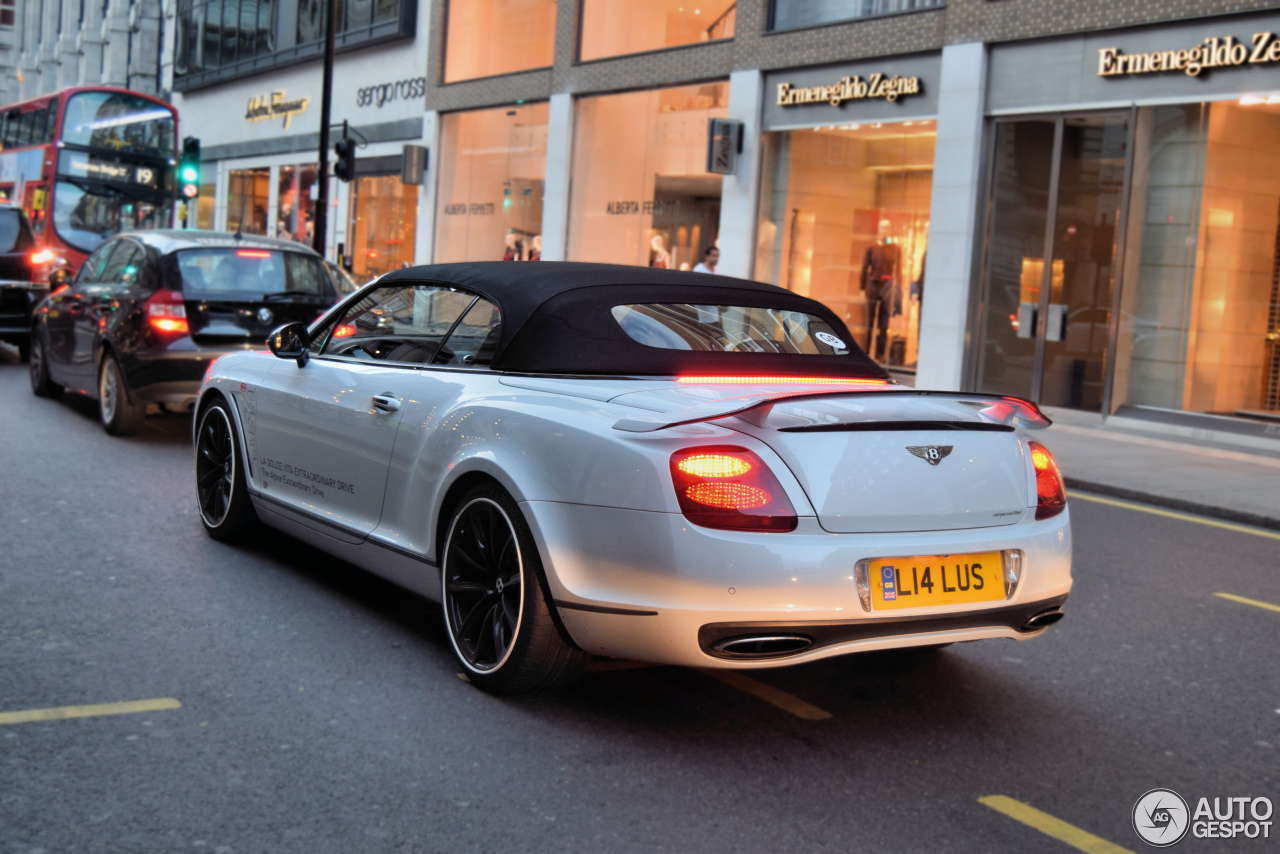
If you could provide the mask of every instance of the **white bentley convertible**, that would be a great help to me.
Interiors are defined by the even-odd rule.
[[[501,262],[421,267],[399,271],[361,289],[312,324],[282,326],[268,341],[271,350],[227,355],[210,366],[195,417],[196,496],[208,534],[221,539],[249,534],[260,520],[441,603],[452,647],[474,683],[495,693],[538,690],[567,682],[592,654],[708,667],[772,667],[861,651],[997,638],[1030,639],[1057,620],[1071,587],[1071,537],[1063,483],[1050,453],[1025,433],[1049,424],[1034,404],[996,395],[918,391],[895,384],[855,344],[841,321],[821,304],[775,287],[725,277],[603,265]]]

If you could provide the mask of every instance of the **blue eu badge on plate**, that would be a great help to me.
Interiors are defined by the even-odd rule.
[[[884,601],[895,601],[897,597],[896,594],[896,583],[895,568],[891,566],[883,566],[881,570],[882,574],[882,588]]]

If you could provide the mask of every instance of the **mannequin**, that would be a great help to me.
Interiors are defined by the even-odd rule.
[[[671,264],[671,258],[665,247],[665,240],[662,234],[654,234],[651,239],[650,267],[665,269],[670,268]]]
[[[867,302],[867,352],[878,362],[884,361],[887,354],[888,327],[891,314],[901,314],[901,293],[899,287],[901,252],[889,235],[893,224],[887,219],[883,219],[878,224],[877,241],[868,247],[864,255],[861,277],[861,289],[865,294]],[[875,347],[872,351],[873,331]]]

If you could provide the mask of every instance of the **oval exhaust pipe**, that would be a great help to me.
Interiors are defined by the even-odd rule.
[[[736,658],[764,658],[779,657],[798,653],[811,646],[813,642],[811,638],[800,635],[768,635],[766,636],[742,636],[727,638],[716,643],[712,647],[713,652],[723,657]]]
[[[1031,631],[1041,629],[1060,621],[1065,615],[1059,607],[1036,614],[1029,619],[1023,626],[1023,631]]]

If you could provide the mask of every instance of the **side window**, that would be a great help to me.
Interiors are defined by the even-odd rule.
[[[499,308],[481,297],[469,309],[444,343],[435,361],[438,364],[485,366],[491,364],[501,330],[501,322]]]
[[[102,280],[102,275],[112,252],[122,242],[118,241],[108,241],[99,247],[87,258],[77,275],[74,282],[77,286]]]
[[[120,240],[98,281],[105,284],[126,286],[132,283],[136,276],[144,256],[141,248],[129,240]]]
[[[415,365],[451,363],[452,354],[439,346],[454,325],[478,300],[474,295],[447,288],[423,285],[393,285],[374,290],[347,310],[333,327],[323,347],[323,355],[339,356],[362,360]]]

